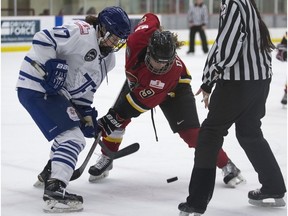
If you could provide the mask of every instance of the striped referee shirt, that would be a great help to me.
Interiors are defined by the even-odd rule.
[[[206,5],[205,4],[201,4],[199,5],[193,4],[190,8],[187,15],[188,21],[190,23],[196,26],[207,25],[208,23],[208,10]]]
[[[224,80],[264,80],[269,78],[272,76],[271,65],[271,53],[260,49],[260,40],[259,21],[255,10],[249,0],[222,0],[218,34],[216,39],[208,55],[205,65],[202,79],[203,83],[213,87],[213,84],[218,78]]]

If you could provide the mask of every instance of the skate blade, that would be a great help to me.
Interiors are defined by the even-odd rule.
[[[89,182],[94,183],[96,183],[101,180],[108,177],[109,175],[109,171],[105,171],[100,175],[96,176],[90,175],[89,180],[88,178]]]
[[[179,216],[189,216],[189,213],[181,211],[180,210]]]
[[[42,182],[38,180],[32,185],[36,188],[44,188],[44,182]]]
[[[240,174],[236,177],[235,177],[228,182],[227,185],[227,186],[231,188],[235,188],[236,186],[240,184],[244,184],[246,183],[246,179]]]
[[[48,200],[43,202],[45,202],[44,208],[43,206],[43,211],[46,213],[63,213],[74,212],[78,212],[83,210],[83,206],[81,202],[77,202],[73,201],[67,202],[65,204],[60,202],[56,200]]]
[[[180,210],[179,216],[200,216],[203,214],[197,213],[189,213],[181,211]]]
[[[267,198],[269,199],[259,200],[255,200],[249,199],[248,203],[249,202],[252,205],[262,207],[282,207],[286,206],[286,204],[283,198],[273,199],[275,198]]]

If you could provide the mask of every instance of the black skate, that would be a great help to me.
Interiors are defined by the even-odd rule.
[[[194,208],[189,206],[187,202],[183,203],[180,203],[178,206],[179,211],[180,210],[179,216],[200,216],[206,211],[200,210],[198,208],[198,210]]]
[[[286,105],[287,105],[287,92],[285,92],[283,97],[281,101],[281,104]]]
[[[66,188],[66,184],[61,181],[56,179],[50,179],[46,181],[43,199],[45,203],[44,209],[43,207],[44,212],[51,213],[72,212],[80,211],[83,209],[82,205],[83,203],[83,197],[75,194],[68,193],[65,188]]]
[[[222,168],[223,173],[224,177],[224,179],[223,180],[226,185],[230,187],[235,188],[236,186],[237,185],[243,182],[247,182],[246,181],[241,174],[241,172],[231,160],[229,158],[227,165]]]
[[[36,187],[44,187],[45,182],[50,178],[51,172],[51,160],[48,160],[48,161],[42,172],[37,176],[38,178],[38,179],[34,184],[33,186]]]
[[[109,175],[109,171],[113,168],[113,160],[107,156],[102,154],[101,154],[98,159],[95,165],[91,166],[88,171],[90,175],[89,180],[91,182],[96,182],[101,179],[105,178]]]
[[[260,189],[256,189],[256,190],[251,191],[248,193],[249,203],[256,206],[267,207],[284,207],[286,204],[283,198],[284,197],[284,193],[282,194],[268,194],[262,193]]]

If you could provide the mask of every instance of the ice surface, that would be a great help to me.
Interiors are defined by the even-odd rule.
[[[177,207],[179,203],[185,201],[188,191],[188,186],[193,164],[194,149],[188,149],[186,144],[176,135],[172,133],[160,109],[158,107],[154,116],[158,135],[160,142],[155,142],[155,137],[149,111],[130,123],[123,141],[122,147],[134,142],[139,142],[141,146],[139,151],[131,156],[116,160],[108,178],[96,184],[88,183],[88,168],[79,179],[71,182],[68,188],[70,192],[77,193],[84,197],[84,211],[70,215],[93,216],[175,216],[179,214]],[[50,145],[45,139],[28,114],[18,101],[15,88],[19,67],[26,53],[18,52],[16,53],[2,53],[1,66],[1,89],[2,93],[1,150],[1,184],[1,208],[3,216],[33,216],[48,215],[42,212],[42,202],[43,189],[37,189],[32,186],[37,176],[48,160]],[[224,148],[234,163],[240,168],[248,183],[234,189],[226,188],[223,182],[222,172],[218,168],[214,196],[204,216],[282,216],[287,215],[287,208],[261,208],[252,206],[248,203],[247,192],[260,187],[256,174],[243,151],[238,144],[232,127],[225,139]],[[274,73],[269,97],[267,103],[267,113],[263,121],[263,131],[280,165],[286,181],[287,171],[287,109],[280,104],[286,79],[287,64],[277,61],[273,52],[273,69]],[[124,80],[124,49],[117,53],[117,64],[115,69],[110,73],[107,81],[105,80],[95,96],[94,104],[97,108],[100,116],[104,115],[113,103]],[[201,83],[202,70],[207,56],[201,52],[201,48],[197,46],[195,55],[186,55],[187,47],[183,47],[178,53],[185,62],[193,77],[192,84],[193,92],[197,91]],[[200,120],[203,121],[207,113],[199,95],[196,99]],[[79,164],[83,161],[94,140],[89,139],[85,149],[79,157]],[[98,146],[87,168],[94,163],[99,153]],[[179,177],[177,181],[168,184],[165,180],[175,176]]]

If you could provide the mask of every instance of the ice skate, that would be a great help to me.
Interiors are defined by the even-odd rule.
[[[235,188],[238,184],[246,182],[246,181],[242,175],[241,176],[241,172],[231,160],[229,158],[227,165],[222,168],[223,173],[224,177],[223,181],[228,187]]]
[[[205,212],[201,210],[197,210],[192,207],[189,206],[187,202],[183,203],[180,203],[178,206],[179,211],[180,210],[179,216],[200,216]]]
[[[282,194],[266,194],[262,193],[260,189],[256,189],[256,190],[251,191],[248,193],[249,203],[252,205],[263,207],[284,207],[286,204],[283,198],[284,197],[284,193]]]
[[[197,213],[189,213],[181,211],[180,210],[179,216],[200,216],[203,214]]]
[[[43,188],[45,183],[45,181],[46,181],[50,178],[51,172],[51,160],[49,160],[41,173],[37,176],[38,178],[38,180],[32,185],[35,187],[39,188]]]
[[[91,166],[88,171],[90,175],[89,180],[89,182],[96,182],[101,179],[108,177],[110,169],[111,171],[113,167],[113,160],[108,157],[108,156],[101,154],[98,159],[95,165]]]
[[[43,208],[43,211],[49,213],[73,212],[81,211],[83,208],[82,204],[83,204],[83,197],[75,194],[72,194],[67,192],[65,183],[59,180],[55,179],[50,179],[46,181],[43,199],[45,203],[45,204]]]

